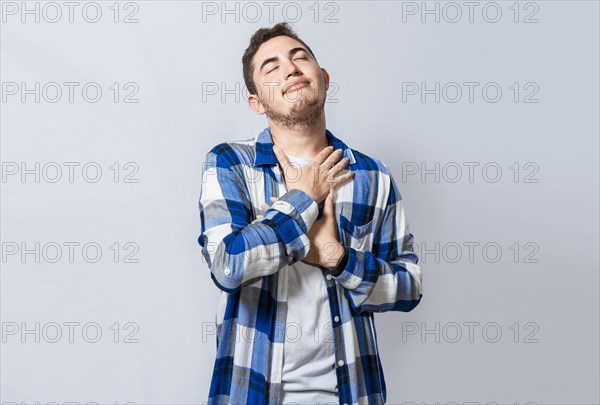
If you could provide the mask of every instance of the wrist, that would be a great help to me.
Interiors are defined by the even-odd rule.
[[[320,203],[318,203],[318,213],[317,220],[322,218],[324,206],[324,201]]]
[[[327,271],[334,276],[339,276],[343,271],[346,265],[347,261],[347,257],[348,257],[346,249],[343,245],[339,244],[339,257],[333,265],[329,266],[325,266]]]

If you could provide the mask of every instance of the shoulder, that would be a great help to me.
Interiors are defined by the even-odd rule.
[[[350,148],[356,161],[355,166],[355,170],[361,170],[373,172],[373,175],[383,179],[388,179],[391,175],[390,171],[386,163],[381,160],[374,157],[370,156],[363,152],[356,149]]]
[[[249,138],[237,140],[224,141],[213,146],[208,152],[205,159],[210,162],[214,162],[218,166],[223,167],[227,166],[229,167],[242,164],[249,165],[254,161],[255,147],[255,138]]]
[[[386,201],[390,203],[402,198],[395,182],[390,167],[384,161],[368,155],[361,151],[351,148],[353,154],[355,158],[356,162],[354,170],[358,172],[365,180],[369,181],[370,187],[375,193],[379,194],[379,199],[382,203]]]

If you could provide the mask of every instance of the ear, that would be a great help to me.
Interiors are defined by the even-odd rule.
[[[250,94],[248,98],[248,104],[249,108],[250,108],[258,114],[261,115],[265,114],[265,110],[262,103],[258,97],[258,96],[254,94]]]
[[[324,78],[326,86],[326,90],[328,90],[330,81],[330,78],[328,73],[325,68],[321,68]]]

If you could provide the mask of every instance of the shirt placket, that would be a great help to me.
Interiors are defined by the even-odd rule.
[[[283,361],[285,338],[285,330],[287,315],[287,311],[284,311],[284,316],[282,320],[283,325],[275,325],[275,330],[283,332],[283,344],[275,344],[272,351],[271,365],[272,369],[271,381],[276,388],[275,403],[280,403],[282,396],[282,385]],[[274,165],[271,169],[276,181],[270,176],[265,176],[265,181],[271,182],[269,188],[265,186],[265,190],[270,190],[274,197],[279,197],[287,192],[286,188],[281,175],[281,171],[278,165]],[[277,303],[282,302],[287,304],[288,296],[288,272],[283,269],[277,273]],[[267,204],[270,205],[270,200],[267,195]],[[279,308],[274,313],[277,315]]]
[[[343,383],[344,379],[340,379],[340,374],[338,368],[343,367],[346,363],[343,347],[344,347],[339,305],[334,304],[339,300],[339,295],[337,289],[337,285],[331,274],[327,274],[324,281],[326,284],[330,309],[330,313],[334,334],[334,342],[335,364],[336,376],[338,384],[338,396],[340,400],[340,405],[348,405],[346,401],[342,403],[342,398],[347,397],[349,390]],[[278,301],[287,303],[288,297],[288,271],[280,271],[278,279]],[[278,402],[281,397],[281,379],[283,371],[283,346],[279,346],[273,351],[277,364],[273,364],[274,369],[279,370],[277,385],[279,389],[277,394]],[[278,184],[273,184],[273,190],[277,190],[278,194],[274,197],[279,197],[288,191],[282,178],[279,165],[275,165],[272,169]],[[285,320],[283,325],[277,325],[278,330],[284,330],[284,345],[285,343]]]

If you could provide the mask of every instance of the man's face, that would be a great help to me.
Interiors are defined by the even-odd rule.
[[[249,96],[249,106],[261,115],[266,113],[269,119],[283,126],[290,127],[311,127],[323,112],[326,94],[329,84],[329,76],[325,69],[320,68],[316,61],[300,42],[286,36],[277,36],[262,44],[253,58],[254,68],[253,76],[258,94]]]

